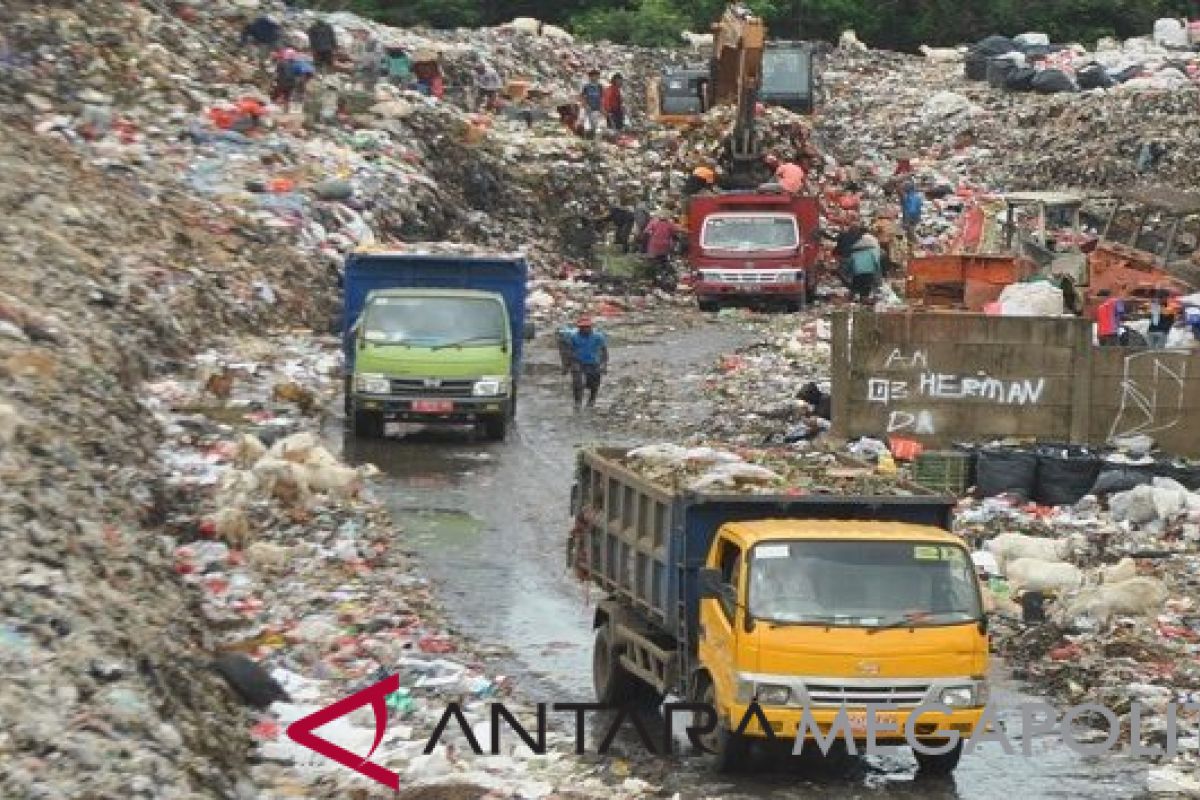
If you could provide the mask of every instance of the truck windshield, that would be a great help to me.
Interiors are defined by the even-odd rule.
[[[767,49],[763,56],[763,71],[762,94],[776,96],[784,95],[803,95],[807,93],[809,81],[809,60],[805,51],[794,49]]]
[[[415,297],[408,298],[382,297],[374,300],[366,309],[363,322],[364,337],[367,341],[378,344],[406,344],[427,347],[456,344],[464,346],[487,346],[506,342],[506,322],[503,306],[494,299]]]
[[[764,216],[711,216],[705,221],[700,247],[711,250],[747,251],[772,250],[788,250],[796,248],[799,243],[797,226],[794,218],[786,215]]]
[[[942,625],[974,621],[982,616],[977,581],[968,554],[960,547],[899,541],[853,541],[801,540],[759,544],[751,556],[748,606],[751,616],[765,622],[863,627],[906,625]]]

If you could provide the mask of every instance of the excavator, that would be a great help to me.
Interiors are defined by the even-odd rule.
[[[812,293],[814,272],[820,252],[816,239],[820,210],[816,197],[790,195],[773,182],[771,171],[765,167],[761,133],[756,128],[757,109],[766,83],[765,56],[768,52],[764,22],[751,14],[739,3],[730,3],[720,21],[713,25],[713,51],[707,76],[696,79],[695,94],[698,113],[721,106],[734,108],[732,124],[722,143],[720,159],[724,172],[721,193],[690,196],[686,205],[687,259],[693,291],[701,310],[714,310],[724,304],[749,302],[779,304],[789,309],[802,308]],[[803,48],[790,74],[804,74],[811,91],[811,51]]]
[[[712,51],[708,64],[667,71],[656,81],[650,81],[647,88],[648,117],[659,123],[679,127],[695,126],[706,112],[717,106],[737,106],[738,133],[741,145],[748,145],[756,103],[761,102],[786,108],[806,115],[813,111],[813,52],[808,44],[789,41],[767,41],[765,23],[737,3],[730,3],[721,19],[711,25]]]

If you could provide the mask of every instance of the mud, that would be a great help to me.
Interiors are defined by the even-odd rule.
[[[423,561],[445,607],[461,631],[479,641],[496,644],[499,661],[529,699],[551,702],[591,702],[591,613],[598,595],[576,582],[565,567],[564,535],[570,524],[569,505],[576,447],[592,443],[627,444],[669,437],[709,412],[695,390],[696,379],[718,356],[754,340],[744,326],[692,316],[613,332],[612,367],[595,410],[578,416],[571,411],[569,381],[559,373],[557,352],[542,339],[530,349],[517,424],[505,444],[478,442],[470,431],[451,429],[406,430],[384,442],[343,441],[349,461],[371,461],[385,473],[382,485],[405,544]],[[614,775],[646,779],[684,797],[767,798],[873,797],[968,798],[1128,798],[1141,796],[1148,764],[1121,757],[1081,758],[1054,741],[1039,742],[1031,759],[1021,756],[1016,722],[1007,728],[1018,754],[1009,756],[993,743],[965,757],[953,779],[918,780],[910,754],[819,762],[807,758],[755,764],[750,774],[730,780],[709,775],[697,758],[660,759],[642,755],[632,734],[616,742],[609,765]],[[626,399],[614,395],[625,386],[656,386],[652,411],[629,425]],[[997,660],[993,703],[1006,710],[1028,700]],[[587,734],[588,752],[593,753],[607,721],[596,719]]]

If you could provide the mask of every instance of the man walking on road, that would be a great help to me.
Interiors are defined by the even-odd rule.
[[[587,407],[594,407],[602,375],[608,370],[608,353],[606,340],[603,334],[593,330],[592,320],[584,315],[577,322],[575,331],[566,337],[569,365],[566,369],[571,370],[574,407],[577,412],[582,408],[585,384],[588,391]]]

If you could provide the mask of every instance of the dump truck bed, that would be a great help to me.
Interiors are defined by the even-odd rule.
[[[726,522],[763,519],[848,520],[901,522],[950,529],[954,499],[913,484],[868,477],[858,483],[864,488],[888,487],[868,494],[855,489],[854,480],[830,481],[844,485],[842,494],[818,493],[812,489],[786,488],[768,493],[711,493],[678,489],[648,478],[623,463],[628,451],[617,449],[582,450],[578,458],[577,481],[572,505],[576,523],[569,550],[572,564],[580,578],[596,584],[634,608],[650,625],[679,640],[694,640],[698,606],[697,571],[702,568],[716,531]],[[854,470],[871,472],[863,463],[841,458],[838,469],[847,475]]]

